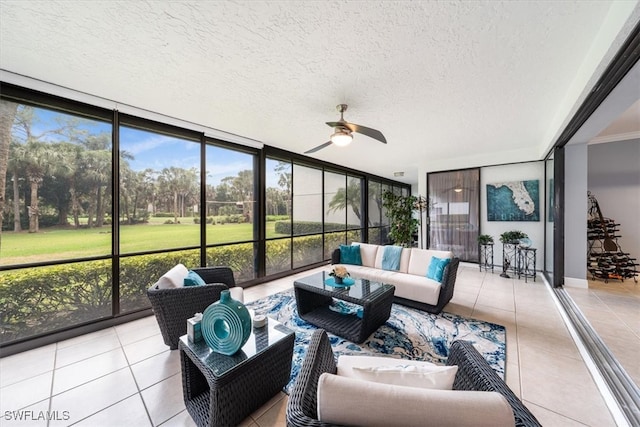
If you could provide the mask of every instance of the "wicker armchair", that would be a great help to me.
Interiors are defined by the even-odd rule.
[[[317,330],[313,334],[303,363],[288,400],[286,411],[287,426],[333,426],[317,420],[317,388],[320,375],[325,372],[336,374],[337,368],[333,352],[327,335],[324,330]],[[513,411],[516,426],[540,426],[534,415],[530,412],[506,384],[493,370],[487,362],[469,341],[455,341],[451,346],[447,364],[459,366],[453,386],[453,390],[464,390],[493,391],[501,393],[508,401]]]
[[[199,286],[194,286],[165,289],[159,289],[156,284],[146,291],[162,334],[164,341],[172,350],[177,349],[179,337],[187,333],[186,324],[188,319],[198,312],[202,313],[208,306],[219,299],[222,291],[236,286],[232,270],[227,267],[204,267],[192,269],[208,284]]]

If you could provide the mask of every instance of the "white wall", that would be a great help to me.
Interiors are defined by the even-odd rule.
[[[640,212],[640,139],[592,145],[588,145],[588,189],[597,199],[604,217],[612,218],[615,222],[620,224],[620,237],[618,241],[623,251],[630,253],[633,258],[640,259],[640,221],[638,217]]]
[[[494,261],[496,265],[502,265],[502,245],[499,239],[501,234],[506,231],[517,230],[525,232],[532,241],[532,247],[537,249],[536,270],[543,270],[544,248],[544,238],[545,198],[544,161],[524,163],[481,168],[480,176],[481,186],[481,197],[480,201],[481,213],[481,234],[488,234],[494,237]],[[539,197],[540,221],[487,221],[487,196],[486,185],[500,182],[523,181],[526,180],[539,180]]]
[[[564,278],[566,286],[574,286],[587,287],[586,275],[587,271],[587,213],[588,209],[587,188],[587,144],[570,144],[565,147],[565,169],[564,238]]]

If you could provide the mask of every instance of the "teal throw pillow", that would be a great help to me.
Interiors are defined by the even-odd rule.
[[[443,279],[444,270],[451,260],[450,258],[440,258],[433,256],[427,271],[426,276],[428,278],[437,281],[441,283]]]
[[[343,264],[362,265],[362,262],[360,250],[360,245],[340,245],[340,263]]]
[[[204,285],[206,284],[202,277],[195,272],[191,270],[190,270],[187,275],[184,279],[184,286],[193,286]]]

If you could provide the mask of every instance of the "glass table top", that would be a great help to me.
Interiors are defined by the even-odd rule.
[[[364,301],[371,301],[378,297],[383,292],[394,286],[386,284],[365,279],[356,278],[352,277],[354,284],[348,287],[338,287],[327,284],[328,279],[332,279],[328,272],[323,271],[295,280],[295,283],[302,284],[320,289],[329,292],[342,295],[347,295],[352,298]]]
[[[205,365],[209,367],[214,375],[221,376],[233,368],[255,357],[266,350],[269,347],[284,339],[288,336],[294,334],[294,332],[275,320],[268,317],[267,325],[260,328],[253,328],[249,339],[239,351],[233,355],[229,356],[214,352],[206,343],[203,339],[196,343],[189,341],[187,335],[183,335],[180,339],[185,346]]]

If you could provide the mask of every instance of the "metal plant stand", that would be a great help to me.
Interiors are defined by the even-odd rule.
[[[517,243],[503,243],[503,252],[502,256],[503,266],[503,273],[499,276],[509,278],[508,272],[512,272],[515,276],[517,273],[517,250],[519,242]]]
[[[536,279],[536,249],[532,248],[518,247],[517,252],[517,262],[518,280],[523,276],[525,278],[525,282],[527,282],[527,278],[533,278],[534,282]]]
[[[479,244],[479,265],[480,271],[487,271],[491,270],[492,274],[494,272],[493,243],[489,243],[487,244]]]

